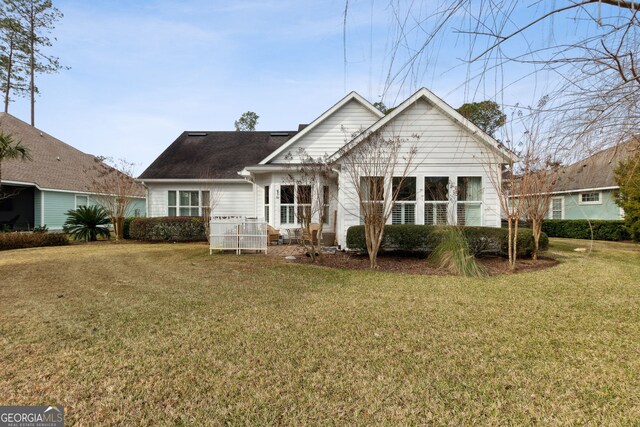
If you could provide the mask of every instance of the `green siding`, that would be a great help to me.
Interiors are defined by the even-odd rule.
[[[590,219],[617,220],[621,219],[620,210],[619,206],[615,202],[613,190],[603,190],[601,193],[601,204],[579,204],[580,193],[573,193],[558,195],[564,197],[564,219]]]
[[[67,217],[66,216],[66,212],[71,209],[75,209],[75,193],[69,193],[49,191],[43,191],[44,201],[44,222],[50,230],[57,230],[62,229]]]
[[[139,210],[138,215],[138,216],[145,217],[146,215],[146,199],[135,199],[128,207],[126,214],[126,216],[135,216],[136,210],[136,209]]]
[[[38,227],[42,226],[41,219],[42,219],[42,215],[41,194],[42,192],[36,188],[35,190],[34,188],[34,227]]]
[[[61,230],[67,218],[66,211],[76,208],[76,204],[75,193],[70,193],[50,191],[41,191],[44,196],[44,210],[45,208],[44,222],[50,230]],[[135,199],[135,201],[129,205],[126,216],[133,216],[136,208],[140,210],[140,216],[146,216],[146,204],[145,199]],[[89,195],[89,205],[96,205],[96,200]],[[39,208],[36,210],[36,223],[40,222]],[[38,195],[36,204],[42,200],[42,196]],[[82,196],[87,195],[78,193],[77,195]]]

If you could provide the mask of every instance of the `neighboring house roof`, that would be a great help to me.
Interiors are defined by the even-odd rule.
[[[640,140],[634,140],[626,143],[620,144],[598,152],[587,158],[559,169],[556,183],[554,186],[554,192],[589,189],[617,187],[614,171],[618,164],[640,150]]]
[[[329,160],[334,161],[363,141],[368,135],[381,129],[388,124],[398,116],[405,110],[414,104],[420,99],[424,99],[438,109],[455,122],[467,130],[478,139],[491,148],[506,161],[516,157],[513,153],[497,141],[464,117],[448,104],[442,100],[426,88],[422,88],[397,107],[391,112],[383,117],[335,153],[330,156]]]
[[[139,180],[166,179],[240,179],[238,172],[248,165],[254,165],[292,139],[298,133],[294,131],[271,132],[263,131],[205,131],[199,132],[185,131],[140,175]]]
[[[87,154],[61,141],[46,133],[7,113],[0,113],[0,131],[6,135],[11,135],[15,142],[19,142],[29,149],[32,160],[23,161],[19,160],[2,160],[2,180],[12,182],[28,184],[33,184],[42,189],[64,190],[82,192],[90,192],[95,182],[108,166],[98,160],[93,155]],[[144,188],[139,186],[138,196],[144,197]]]
[[[385,115],[377,109],[369,102],[353,90],[346,96],[331,107],[312,122],[301,129],[296,136],[292,138],[283,145],[271,153],[259,162],[260,165],[267,164],[279,154],[309,133],[321,123],[349,102],[353,100],[358,102],[373,113],[380,118]]]

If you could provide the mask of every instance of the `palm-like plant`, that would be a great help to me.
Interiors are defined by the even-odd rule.
[[[9,134],[5,134],[0,131],[0,183],[2,178],[2,171],[1,164],[3,160],[17,159],[24,160],[31,160],[29,149],[21,144],[20,142],[14,142],[13,137]],[[0,191],[0,199],[4,198],[3,197]]]
[[[96,241],[98,236],[110,237],[110,231],[107,226],[110,222],[107,212],[101,207],[93,205],[91,206],[81,206],[74,210],[69,210],[66,214],[68,217],[64,226],[65,231],[71,235],[76,240]]]

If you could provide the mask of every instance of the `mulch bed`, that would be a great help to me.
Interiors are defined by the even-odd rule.
[[[385,254],[378,257],[379,271],[409,274],[438,275],[450,275],[450,272],[434,267],[428,259],[415,257],[401,256]],[[369,256],[343,252],[324,253],[319,259],[316,265],[332,268],[363,270],[369,269]],[[485,257],[478,258],[478,262],[484,266],[488,275],[513,274],[509,267],[507,259],[499,257]],[[539,270],[558,265],[558,260],[547,258],[541,258],[536,262],[526,259],[518,260],[515,273],[519,273]],[[296,257],[292,262],[308,264],[312,263],[309,256]]]

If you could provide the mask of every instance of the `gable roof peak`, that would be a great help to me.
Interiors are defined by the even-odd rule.
[[[309,124],[303,128],[292,138],[276,150],[271,153],[260,162],[259,164],[263,165],[268,163],[278,155],[309,133],[319,124],[336,112],[349,102],[356,101],[369,110],[376,116],[378,117],[378,120],[385,115],[381,112],[367,100],[355,91],[351,91],[344,97],[332,106]]]

